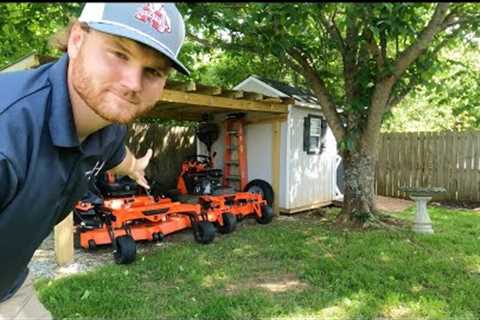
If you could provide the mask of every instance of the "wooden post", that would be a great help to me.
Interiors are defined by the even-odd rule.
[[[274,121],[272,124],[272,186],[274,193],[274,198],[273,211],[274,215],[279,215],[280,211],[279,210],[280,186],[280,156],[281,134],[281,121]]]
[[[56,225],[54,229],[55,251],[57,263],[61,266],[63,266],[73,262],[74,251],[73,230],[73,213],[71,212],[65,219]]]

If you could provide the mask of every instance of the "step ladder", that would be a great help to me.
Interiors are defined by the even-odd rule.
[[[224,185],[232,188],[236,191],[242,191],[247,184],[248,175],[245,134],[245,119],[244,114],[237,114],[233,115],[229,115],[225,121],[224,147],[225,145],[224,158],[223,180]]]

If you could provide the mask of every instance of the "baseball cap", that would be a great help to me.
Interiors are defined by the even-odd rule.
[[[86,3],[78,20],[86,23],[93,29],[110,34],[125,37],[142,43],[160,52],[172,62],[175,69],[186,75],[191,74],[188,70],[177,58],[183,43],[185,36],[185,25],[182,17],[174,3]]]

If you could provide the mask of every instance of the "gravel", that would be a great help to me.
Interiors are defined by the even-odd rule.
[[[112,253],[113,248],[110,246],[99,248],[94,251],[88,251],[76,245],[75,245],[73,262],[64,266],[59,266],[56,261],[54,246],[54,237],[52,232],[42,243],[40,247],[35,252],[29,264],[30,272],[37,278],[57,279],[69,275],[90,271],[106,264],[114,264]],[[153,242],[141,243],[137,243],[137,254],[141,255],[152,251],[159,247],[164,247],[169,244],[169,241],[157,243]],[[186,231],[178,234],[186,233],[182,236],[193,236]]]

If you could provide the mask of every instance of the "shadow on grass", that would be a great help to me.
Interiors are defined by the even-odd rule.
[[[416,235],[408,231],[396,232],[377,231],[361,232],[331,231],[313,218],[305,219],[277,220],[266,226],[255,225],[245,220],[233,234],[219,236],[213,244],[204,246],[191,242],[174,243],[139,259],[130,266],[107,266],[97,271],[48,283],[44,281],[38,284],[41,300],[56,318],[149,319],[172,319],[195,318],[206,319],[297,318],[333,319],[384,318],[388,319],[449,318],[475,319],[480,317],[480,307],[474,298],[480,295],[480,259],[479,254],[480,218],[471,212],[449,211],[439,208],[429,208],[436,234],[429,236]],[[403,214],[411,218],[414,212],[410,210]]]

